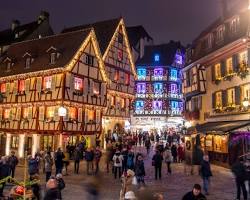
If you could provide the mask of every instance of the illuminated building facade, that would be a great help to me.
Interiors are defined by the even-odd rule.
[[[157,129],[162,131],[168,127],[176,126],[177,124],[182,123],[181,117],[183,109],[183,104],[181,87],[181,73],[180,71],[184,64],[184,50],[181,46],[180,43],[171,41],[170,43],[156,46],[146,46],[145,51],[145,55],[136,63],[137,75],[138,79],[135,88],[136,98],[134,102],[134,112],[132,122],[133,130],[137,130],[141,129],[144,130]]]

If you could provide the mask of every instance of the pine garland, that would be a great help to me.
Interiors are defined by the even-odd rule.
[[[30,187],[31,186],[39,183],[41,181],[39,180],[26,181],[25,183],[22,181],[20,182],[16,180],[17,179],[10,177],[12,176],[9,176],[5,178],[0,180],[0,186],[1,184],[0,188],[1,187],[3,183],[10,182],[14,184],[15,185],[22,186],[26,188],[26,187]]]

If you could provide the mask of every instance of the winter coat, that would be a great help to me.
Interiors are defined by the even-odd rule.
[[[62,178],[58,178],[57,180],[58,188],[60,191],[64,189],[65,187],[65,183],[63,179]]]
[[[177,157],[177,148],[174,144],[171,148],[171,150],[173,157]]]
[[[132,169],[134,168],[134,153],[129,153],[127,159],[127,164],[126,162],[127,168]]]
[[[86,151],[85,156],[86,161],[93,161],[94,157],[94,152],[92,151]]]
[[[246,170],[244,165],[242,164],[244,163],[239,162],[235,162],[237,163],[233,164],[232,168],[232,172],[233,172],[235,176],[238,181],[245,181],[246,177]]]
[[[28,170],[30,175],[38,173],[38,169],[39,163],[37,159],[32,158],[32,160],[31,158],[28,162]]]
[[[166,150],[164,153],[164,159],[166,163],[171,162],[173,161],[173,157],[171,151],[170,150]]]
[[[75,150],[74,153],[74,161],[76,162],[80,162],[81,156],[81,152],[79,150]],[[86,155],[86,154],[85,153],[85,155]]]
[[[44,200],[59,200],[63,199],[61,197],[61,193],[59,189],[57,188],[54,188],[47,190],[45,194]]]
[[[15,168],[18,163],[18,158],[14,155],[13,155],[9,157],[8,161],[11,168]]]
[[[145,171],[144,164],[143,160],[137,160],[135,166],[135,175],[138,176],[145,176]]]
[[[102,156],[102,152],[100,150],[96,150],[94,154],[95,158],[95,161],[98,162],[99,162]]]
[[[155,154],[152,159],[153,163],[154,161],[154,166],[157,167],[161,166],[162,165],[163,157],[161,154]]]
[[[7,164],[0,163],[0,180],[4,178],[9,176],[10,174],[10,165],[6,163]]]
[[[212,174],[210,164],[208,161],[203,160],[201,163],[201,176],[204,177],[208,177],[212,176]]]
[[[123,156],[120,154],[115,154],[113,157],[114,166],[117,167],[122,167]]]
[[[186,193],[182,199],[183,200],[206,200],[206,197],[202,194],[201,193],[197,196],[196,197],[194,196],[192,191],[190,192],[187,193],[187,195]]]
[[[184,160],[185,154],[184,156],[184,151],[183,147],[179,146],[177,150],[178,151],[178,155],[179,159],[180,159]]]
[[[51,172],[52,170],[53,163],[53,159],[52,159],[51,155],[46,154],[45,159],[44,157],[45,167],[45,172]]]
[[[59,151],[57,151],[55,155],[55,162],[56,168],[62,168],[63,166],[63,160],[65,157],[63,152]]]

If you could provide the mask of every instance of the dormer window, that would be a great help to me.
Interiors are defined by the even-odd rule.
[[[230,23],[230,29],[231,33],[236,33],[237,31],[238,26],[239,22],[239,17],[235,17],[237,18],[232,19]]]
[[[74,77],[74,89],[78,91],[82,91],[83,89],[83,80],[80,78]]]
[[[27,59],[26,57],[25,64],[25,68],[28,69],[30,68],[31,62],[31,58],[29,56]]]
[[[54,52],[50,54],[50,64],[55,64],[56,58],[56,53]]]
[[[217,36],[216,40],[217,38],[217,42],[218,42],[222,41],[224,37],[224,33],[225,27],[224,26],[220,26],[217,30],[216,38]]]
[[[85,63],[90,66],[93,66],[94,64],[94,56],[90,55],[86,55],[86,58]]]

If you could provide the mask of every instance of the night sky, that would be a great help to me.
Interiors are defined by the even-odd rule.
[[[143,25],[149,33],[154,39],[156,43],[162,43],[167,42],[171,39],[175,40],[179,40],[185,44],[189,43],[207,26],[220,15],[220,0],[87,0],[7,0],[0,3],[0,29],[9,28],[12,20],[17,19],[21,21],[21,23],[26,23],[36,19],[41,10],[47,10],[50,14],[50,22],[55,32],[60,32],[63,28],[107,19],[115,18],[121,16],[125,17],[125,22],[127,26],[139,25]]]

